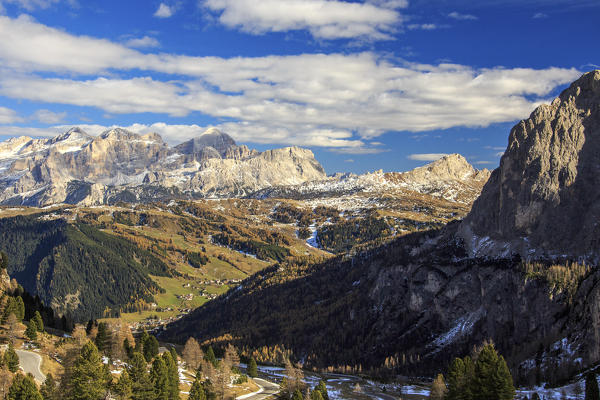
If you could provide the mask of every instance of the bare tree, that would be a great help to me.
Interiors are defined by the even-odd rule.
[[[13,379],[13,374],[8,370],[7,366],[3,366],[0,370],[0,399],[6,399]]]
[[[188,367],[195,370],[200,366],[200,364],[204,357],[204,355],[198,343],[195,338],[191,337],[187,341],[184,348],[182,356]]]
[[[15,341],[18,334],[19,328],[19,323],[17,318],[12,312],[8,317],[6,324],[8,328],[7,338],[9,342],[10,343],[14,344]]]
[[[287,379],[287,383],[290,393],[294,393],[297,389],[298,390],[302,391],[304,385],[303,380],[304,376],[302,370],[294,366],[289,359],[287,359],[285,365]]]
[[[110,324],[110,330],[112,331],[111,340],[111,352],[112,356],[123,361],[127,355],[125,351],[124,344],[126,338],[130,345],[134,345],[135,341],[132,334],[128,324],[119,318],[116,322]]]
[[[86,330],[84,326],[82,325],[76,325],[71,335],[77,345],[81,348],[88,340]]]

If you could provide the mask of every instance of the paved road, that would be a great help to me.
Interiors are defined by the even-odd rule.
[[[46,378],[44,374],[43,374],[40,369],[42,358],[38,353],[22,350],[15,350],[19,358],[21,369],[26,373],[31,373],[34,377],[36,381],[40,384],[44,382]]]
[[[260,389],[259,391],[252,394],[241,396],[236,399],[253,400],[260,400],[267,399],[272,397],[279,392],[280,388],[277,384],[258,378],[253,378],[253,379]]]

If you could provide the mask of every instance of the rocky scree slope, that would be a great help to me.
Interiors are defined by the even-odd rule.
[[[513,253],[529,258],[554,256],[583,257],[597,263],[600,259],[600,153],[600,70],[584,74],[550,104],[538,107],[529,118],[520,122],[511,130],[507,149],[502,157],[499,168],[494,171],[468,216],[461,225],[458,235],[464,242],[471,256],[509,257]]]
[[[168,146],[157,133],[139,135],[120,128],[112,129],[96,137],[91,137],[77,127],[52,139],[14,138],[0,144],[0,203],[7,205],[26,205],[41,206],[58,203],[101,204],[123,201],[148,201],[175,198],[225,197],[240,196],[271,186],[297,184],[326,177],[325,172],[310,150],[294,147],[271,150],[260,153],[245,146],[237,146],[231,137],[215,129],[210,129],[200,136],[173,148]]]

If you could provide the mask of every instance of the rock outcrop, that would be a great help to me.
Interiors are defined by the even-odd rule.
[[[511,131],[507,149],[501,160],[499,168],[493,172],[481,195],[474,204],[471,212],[461,225],[458,236],[463,240],[471,256],[505,257],[517,253],[527,258],[550,257],[576,257],[598,261],[600,254],[600,138],[600,70],[584,74],[550,104],[538,107],[529,118],[518,123]]]
[[[96,137],[91,137],[77,127],[52,139],[14,138],[0,144],[0,203],[7,205],[19,204],[41,206],[58,203],[85,204],[89,205],[125,201],[132,202],[187,198],[242,196],[267,187],[295,184],[326,178],[325,172],[311,151],[295,147],[271,150],[260,153],[245,146],[238,146],[230,136],[215,129],[210,129],[198,137],[172,148],[165,143],[159,135],[154,133],[141,135],[119,128],[109,130]]]

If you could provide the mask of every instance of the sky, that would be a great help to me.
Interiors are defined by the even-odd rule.
[[[511,127],[541,104],[550,101],[581,74],[600,67],[600,0],[170,0],[166,1],[58,0],[0,0],[0,141],[15,136],[52,137],[76,125],[95,135],[117,125],[139,133],[156,132],[173,145],[198,135],[211,126],[230,134],[237,142],[259,150],[294,145],[310,148],[328,172],[406,171],[451,153],[460,153],[477,168],[496,168],[507,142]]]

